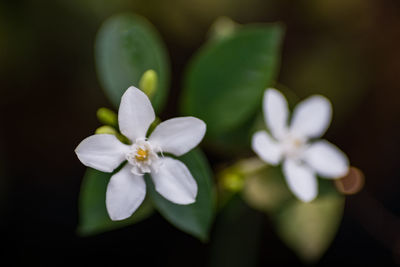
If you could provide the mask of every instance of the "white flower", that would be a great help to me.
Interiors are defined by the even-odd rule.
[[[324,178],[339,178],[343,176],[348,172],[349,166],[348,160],[345,154],[332,144],[325,140],[309,140],[321,137],[328,127],[331,121],[331,106],[329,100],[322,96],[317,95],[312,96],[298,104],[294,110],[290,125],[288,127],[288,106],[285,97],[278,91],[274,89],[267,89],[264,95],[263,104],[263,110],[266,123],[272,137],[265,131],[259,131],[254,134],[252,140],[252,148],[261,159],[272,165],[276,165],[283,161],[283,172],[290,190],[301,200],[305,202],[311,201],[317,196],[318,188],[316,174]]]
[[[186,153],[199,144],[205,134],[206,126],[204,122],[194,117],[183,117],[170,119],[159,124],[147,139],[146,134],[151,124],[155,119],[155,113],[147,96],[140,90],[132,86],[123,94],[119,108],[118,117],[120,131],[131,141],[132,145],[123,144],[112,134],[99,134],[90,136],[82,141],[75,150],[78,157],[84,165],[105,172],[113,172],[125,159],[128,163],[118,172],[112,176],[107,187],[106,198],[106,204],[107,210],[112,220],[121,220],[129,217],[140,205],[145,198],[146,188],[143,174],[150,173],[157,192],[170,201],[179,204],[189,204],[195,201],[197,194],[197,184],[185,164],[178,160],[163,155],[163,153],[170,153],[176,156],[180,156]]]

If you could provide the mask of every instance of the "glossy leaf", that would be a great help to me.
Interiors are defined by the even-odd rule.
[[[145,18],[132,14],[121,14],[112,17],[104,22],[98,33],[95,44],[96,62],[99,79],[107,95],[116,108],[119,106],[120,100],[122,95],[129,86],[133,85],[139,88],[139,81],[142,76],[147,70],[152,69],[156,72],[159,78],[152,102],[156,111],[161,109],[167,95],[168,86],[170,73],[169,68],[167,54],[161,39],[155,28]]]
[[[195,149],[179,158],[189,169],[196,181],[198,186],[198,194],[195,203],[188,205],[180,205],[172,203],[164,198],[156,192],[150,178],[146,179],[148,182],[148,192],[155,206],[162,215],[172,224],[178,228],[198,238],[205,242],[208,238],[210,227],[214,217],[215,199],[215,194],[212,182],[212,176],[210,168],[206,159],[200,149]]]
[[[283,33],[282,27],[278,24],[271,24],[267,25],[251,25],[242,27],[227,37],[217,41],[211,41],[202,48],[191,63],[188,69],[184,85],[183,112],[201,118],[208,124],[207,137],[212,139],[234,130],[251,118],[261,107],[261,101],[264,90],[271,85],[276,76],[279,65],[279,54],[281,41]]]
[[[104,173],[90,168],[88,168],[83,179],[80,193],[79,208],[79,220],[78,233],[82,235],[89,235],[104,232],[136,223],[146,218],[152,214],[153,208],[147,197],[142,204],[134,214],[128,219],[120,221],[112,221],[109,217],[106,209],[105,200],[107,185],[112,174],[108,173]]]

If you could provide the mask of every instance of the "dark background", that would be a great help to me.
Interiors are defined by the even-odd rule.
[[[134,266],[204,266],[212,253],[210,244],[204,244],[172,227],[158,214],[136,225],[96,236],[83,238],[75,234],[78,218],[78,198],[81,180],[85,169],[73,152],[77,144],[99,126],[95,116],[96,109],[103,106],[111,107],[100,87],[95,70],[93,45],[96,33],[102,22],[111,15],[123,11],[132,11],[146,16],[160,32],[167,46],[172,66],[172,82],[168,105],[161,117],[166,118],[178,115],[177,103],[181,85],[182,73],[189,59],[206,39],[209,27],[218,16],[225,15],[240,23],[283,21],[286,28],[279,81],[304,97],[312,93],[322,93],[331,98],[334,106],[334,121],[326,137],[345,151],[352,163],[364,172],[367,181],[362,192],[347,199],[343,221],[333,244],[317,265],[325,266],[342,264],[373,265],[394,265],[400,263],[400,169],[399,165],[400,131],[400,2],[387,0],[267,0],[230,1],[194,0],[163,1],[159,0],[135,1],[121,0],[115,1],[75,0],[35,1],[1,0],[0,5],[0,112],[2,118],[0,136],[0,175],[1,241],[5,258],[25,265],[55,266],[62,265],[119,265],[125,262]],[[257,266],[302,264],[297,257],[276,236],[267,217],[244,206],[242,215],[261,219],[260,247],[255,252]],[[217,166],[219,159],[210,157],[210,164]]]

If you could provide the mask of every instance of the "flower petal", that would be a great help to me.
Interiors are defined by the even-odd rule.
[[[129,151],[129,146],[122,143],[113,135],[109,134],[98,134],[87,137],[76,147],[75,151],[80,161],[85,165],[104,172],[111,172],[121,164],[125,159],[125,153]]]
[[[341,150],[331,143],[325,140],[321,140],[323,141],[318,141],[310,145],[310,146],[304,153],[304,161],[308,163],[320,176],[327,178],[338,178],[342,177],[346,175],[349,169],[349,162],[347,157]]]
[[[305,165],[290,159],[286,159],[283,164],[283,171],[289,188],[298,198],[304,202],[309,202],[313,200],[317,195],[318,189],[317,180],[313,172],[310,168]]]
[[[145,197],[146,191],[146,185],[143,176],[134,175],[131,171],[132,166],[130,164],[126,164],[119,172],[112,176],[109,182],[107,187],[106,198],[106,204],[107,210],[109,215],[112,220],[121,220],[125,219],[129,217],[133,214],[143,201]]]
[[[264,131],[258,131],[253,135],[252,140],[252,148],[255,153],[263,160],[268,163],[275,165],[279,163],[281,159],[282,155],[282,151],[280,146],[276,141],[272,139],[268,133]]]
[[[150,143],[160,146],[163,152],[168,152],[173,154],[177,156],[183,155],[193,148],[198,145],[203,138],[206,130],[206,124],[201,120],[194,117],[180,117],[176,118],[170,119],[159,124],[152,133],[149,139]]]
[[[290,131],[295,134],[303,137],[314,138],[322,136],[328,127],[331,121],[332,113],[331,105],[328,99],[322,96],[316,95],[308,98],[299,103],[296,107],[294,111],[292,120],[290,128]]]
[[[287,130],[288,109],[288,105],[286,100],[282,93],[275,89],[267,89],[264,95],[263,104],[264,117],[267,125],[273,137],[274,137],[278,140],[284,136]]]
[[[119,127],[122,134],[129,138],[133,142],[138,138],[142,138],[146,137],[146,133],[150,125],[155,119],[155,114],[152,106],[150,101],[146,95],[140,90],[132,86],[127,89],[127,90],[122,96],[118,114]]]
[[[196,198],[197,192],[197,184],[185,164],[178,160],[167,157],[161,159],[161,162],[158,171],[152,171],[151,175],[154,183],[156,191],[168,200],[177,204],[190,204],[194,202]]]

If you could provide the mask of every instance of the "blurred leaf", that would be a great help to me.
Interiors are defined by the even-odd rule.
[[[208,145],[208,149],[211,150],[215,154],[220,155],[226,157],[228,156],[233,157],[238,156],[242,157],[244,154],[248,154],[249,149],[251,146],[251,139],[254,133],[260,130],[266,130],[266,123],[263,114],[261,106],[256,114],[243,123],[239,126],[230,131],[219,136],[213,137],[211,142],[205,143]],[[273,87],[277,89],[282,92],[285,96],[288,102],[290,108],[294,107],[299,101],[299,99],[293,91],[286,87],[278,83],[274,83]]]
[[[280,167],[272,167],[270,166],[262,171],[250,176],[245,179],[245,184],[244,189],[242,195],[245,201],[252,207],[258,210],[266,212],[269,214],[271,214],[281,207],[286,203],[294,199],[291,192],[289,191],[284,178]]]
[[[294,250],[299,257],[306,262],[314,262],[318,260],[328,248],[334,238],[340,224],[342,218],[344,206],[344,197],[335,190],[331,180],[322,179],[318,179],[319,189],[318,197],[313,201],[309,203],[304,203],[298,200],[288,188],[280,166],[276,167],[269,167],[246,178],[244,189],[242,193],[243,199],[252,207],[268,214],[272,219],[278,234],[283,241],[289,247]]]
[[[213,139],[236,129],[252,117],[261,106],[261,101],[264,90],[271,84],[277,73],[279,65],[279,54],[283,31],[279,24],[271,24],[269,25],[251,25],[242,27],[227,37],[218,41],[209,42],[195,57],[189,66],[184,85],[184,96],[182,105],[184,113],[199,117],[207,123],[207,137]]]
[[[186,165],[197,182],[198,188],[198,195],[195,203],[188,205],[180,205],[172,203],[164,198],[156,192],[153,185],[148,185],[149,194],[159,212],[172,224],[178,228],[198,238],[203,241],[207,241],[208,239],[210,227],[214,217],[215,199],[215,194],[212,182],[212,174],[207,161],[200,149],[196,149],[179,158]],[[147,179],[147,181],[151,181],[151,179]]]
[[[333,193],[322,195],[320,194],[317,199],[309,203],[305,203],[298,201],[294,201],[279,212],[274,219],[277,232],[283,241],[303,260],[307,262],[315,262],[320,258],[329,247],[335,236],[342,218],[344,206],[344,197],[338,194],[339,193]]]
[[[161,109],[167,95],[170,71],[167,55],[164,45],[159,35],[152,25],[142,17],[134,14],[121,14],[112,17],[104,22],[98,33],[95,44],[96,62],[99,79],[107,95],[116,108],[119,106],[121,96],[130,85],[139,86],[139,80],[145,71],[152,69],[156,72],[159,78],[152,102],[157,112]]]
[[[79,209],[79,219],[78,234],[85,235],[97,234],[136,223],[146,218],[152,214],[153,208],[147,197],[137,211],[128,219],[120,221],[112,221],[109,217],[106,208],[105,201],[107,184],[112,174],[110,173],[105,173],[89,168],[88,168],[84,176],[80,192]]]
[[[244,154],[248,153],[249,149],[251,146],[251,138],[254,133],[257,129],[261,122],[262,127],[265,128],[265,124],[263,122],[262,115],[260,109],[260,113],[241,124],[240,127],[235,128],[230,131],[220,135],[211,137],[208,139],[206,141],[207,148],[211,150],[215,154],[225,157],[228,156],[228,157],[241,156]]]

